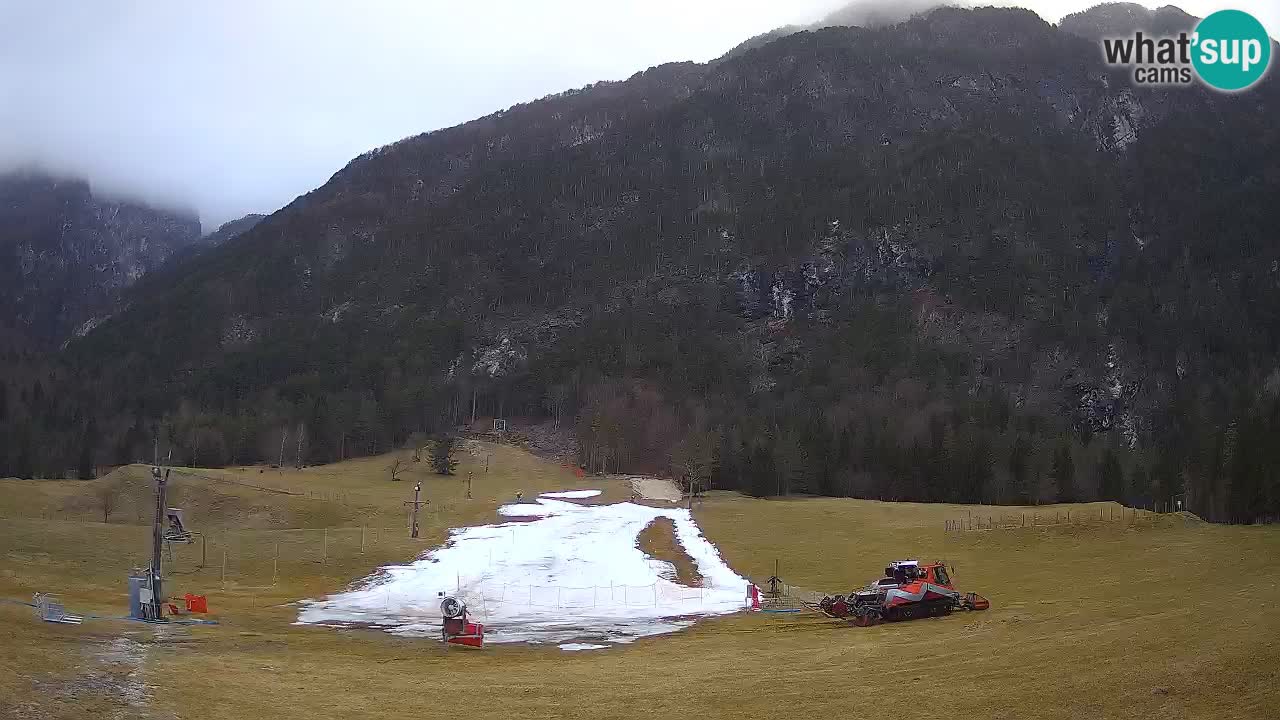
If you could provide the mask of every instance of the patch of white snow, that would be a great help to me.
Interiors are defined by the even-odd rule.
[[[583,499],[593,497],[600,495],[602,491],[597,489],[591,489],[587,490],[578,490],[554,492],[541,493],[539,497],[546,498],[575,499]]]
[[[498,513],[505,517],[546,517],[554,514],[554,508],[548,504],[536,503],[521,503],[501,506],[498,509]]]
[[[409,564],[385,567],[348,591],[300,603],[299,624],[378,627],[397,635],[439,637],[441,622],[439,606],[442,592],[461,598],[467,605],[472,619],[486,624],[486,639],[496,643],[632,642],[636,638],[672,632],[691,625],[697,617],[732,613],[743,609],[747,581],[728,567],[713,544],[705,538],[687,509],[649,507],[631,503],[589,506],[542,498],[537,505],[504,506],[499,512],[526,514],[536,507],[549,511],[538,520],[454,529],[447,543]],[[673,520],[676,537],[703,577],[702,587],[681,586],[665,566],[638,548],[638,534],[659,516]]]

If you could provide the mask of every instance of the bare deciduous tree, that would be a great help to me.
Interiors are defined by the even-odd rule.
[[[672,449],[670,459],[672,473],[676,478],[691,507],[694,498],[708,486],[714,467],[716,451],[719,440],[717,433],[695,429],[689,433]]]
[[[119,504],[119,498],[121,490],[121,486],[118,482],[110,481],[104,481],[98,483],[94,489],[94,494],[98,501],[98,504],[102,512],[102,523],[108,523],[111,512],[116,509]]]

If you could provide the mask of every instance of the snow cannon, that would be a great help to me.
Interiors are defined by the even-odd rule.
[[[446,596],[441,603],[441,610],[443,618],[442,633],[442,639],[448,644],[452,644],[473,647],[483,647],[484,624],[474,623],[468,621],[466,606],[463,602],[451,596]]]
[[[913,560],[892,561],[885,569],[883,577],[860,589],[854,590],[844,596],[824,597],[818,607],[830,617],[845,619],[857,626],[864,627],[878,624],[883,621],[893,621],[947,615],[955,610],[980,611],[989,609],[990,603],[986,598],[976,593],[961,593],[954,588],[946,565],[941,562],[926,564]]]

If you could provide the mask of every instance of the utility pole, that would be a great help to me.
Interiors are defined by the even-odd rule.
[[[165,516],[166,488],[170,470],[167,466],[162,470],[158,465],[152,467],[152,474],[156,484],[155,499],[155,512],[153,521],[151,575],[150,580],[152,615],[155,620],[163,620],[162,565],[162,554]]]
[[[410,537],[414,539],[419,538],[418,510],[420,506],[427,501],[420,501],[419,498],[421,487],[421,482],[417,481],[414,487],[414,501],[405,501],[405,505],[411,506],[411,519],[410,521],[411,533]]]

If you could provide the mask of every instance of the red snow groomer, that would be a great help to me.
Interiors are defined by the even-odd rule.
[[[990,606],[989,600],[975,593],[961,593],[954,588],[945,563],[921,564],[916,560],[891,561],[885,569],[885,576],[862,589],[855,590],[844,596],[824,597],[819,603],[819,608],[828,616],[847,619],[857,626],[870,626],[885,621],[892,621],[946,615],[955,610],[987,610]]]

